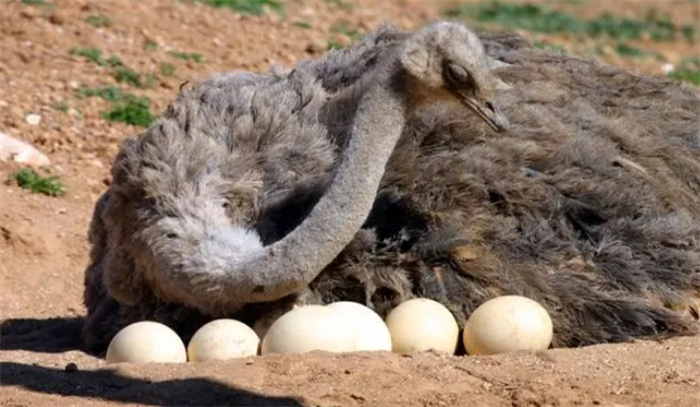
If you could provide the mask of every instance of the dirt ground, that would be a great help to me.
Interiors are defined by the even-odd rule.
[[[157,405],[442,406],[452,405],[511,406],[700,406],[700,337],[610,345],[482,357],[452,357],[429,352],[408,356],[386,353],[329,354],[317,352],[301,356],[265,356],[227,362],[169,365],[109,365],[77,350],[77,334],[84,311],[82,303],[83,274],[89,249],[86,235],[95,200],[110,182],[109,168],[123,138],[137,134],[141,128],[103,119],[100,114],[110,103],[99,98],[78,98],[78,89],[115,84],[150,99],[153,113],[162,111],[183,82],[205,78],[209,73],[235,69],[263,70],[272,64],[289,65],[305,57],[322,54],[330,40],[345,44],[352,39],[338,30],[339,25],[366,31],[387,20],[410,29],[440,17],[440,11],[454,4],[447,1],[407,0],[374,1],[288,0],[283,17],[273,12],[260,16],[244,15],[191,2],[171,0],[67,0],[37,4],[27,1],[0,0],[0,131],[35,145],[53,161],[41,174],[57,174],[67,187],[65,196],[52,197],[30,192],[9,181],[0,185],[0,304],[3,319],[0,352],[0,406],[74,405],[93,406],[121,403],[134,406]],[[571,1],[548,1],[579,15],[595,16],[607,10],[621,16],[642,16],[651,6],[671,15],[675,23],[697,23],[700,18],[698,1],[665,0]],[[107,68],[70,52],[73,47],[99,47],[104,58],[114,55],[136,72],[157,74],[153,87],[142,89],[117,84]],[[697,55],[697,44],[677,42],[650,45],[673,64],[685,56]],[[627,60],[605,52],[602,59],[638,72],[660,74],[660,61]],[[20,164],[0,161],[0,178],[6,180]],[[98,28],[84,20],[96,15],[108,16],[112,25]],[[170,51],[202,54],[202,61],[177,59]],[[39,124],[30,124],[25,118],[32,113],[42,116]],[[163,75],[162,63],[172,64],[172,76]],[[556,44],[566,44],[566,37],[543,38]]]

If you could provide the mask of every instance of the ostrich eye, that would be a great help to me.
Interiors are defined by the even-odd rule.
[[[449,80],[456,84],[464,85],[468,83],[470,79],[470,76],[466,69],[463,67],[454,63],[448,63],[446,67],[446,73]]]

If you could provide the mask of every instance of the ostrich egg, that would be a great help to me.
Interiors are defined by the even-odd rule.
[[[332,352],[349,352],[355,349],[355,330],[350,320],[341,313],[331,308],[320,305],[307,305],[294,308],[281,316],[270,326],[261,343],[261,354],[278,353],[303,353],[316,350]]]
[[[521,350],[544,350],[548,348],[553,338],[553,325],[550,316],[543,306],[531,299],[520,296],[511,295],[497,297],[483,303],[474,311],[468,320],[462,333],[464,345],[468,354],[475,355],[493,354]]]
[[[368,307],[358,303],[349,301],[342,301],[329,304],[326,307],[343,314],[350,322],[355,330],[356,340],[355,351],[391,351],[392,345],[390,333],[385,323],[377,313]]]
[[[212,360],[223,360],[241,357],[253,356],[257,354],[260,340],[257,334],[247,325],[239,321],[231,319],[218,319],[209,322],[197,330],[191,339],[187,348],[188,360],[194,362]]]
[[[438,302],[427,298],[415,298],[402,303],[392,310],[386,318],[386,323],[392,336],[392,350],[397,353],[408,353],[426,351],[431,349],[451,354],[455,353],[459,340],[459,327],[453,315],[445,306]]]
[[[123,362],[132,363],[178,363],[187,361],[187,353],[183,342],[174,330],[163,324],[151,321],[141,321],[129,325],[120,330],[110,342],[106,355],[106,362],[111,364]]]

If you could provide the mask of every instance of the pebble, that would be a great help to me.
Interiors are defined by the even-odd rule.
[[[38,125],[41,121],[41,116],[37,114],[31,113],[33,114],[29,114],[25,117],[25,121],[30,125],[34,126]]]
[[[33,166],[41,167],[50,165],[50,160],[33,146],[27,143],[3,133],[0,133],[0,160],[11,160],[20,163],[24,163]]]
[[[671,63],[665,63],[661,66],[661,70],[663,74],[667,75],[675,70],[675,66]]]
[[[308,43],[305,49],[306,52],[312,54],[320,53],[325,51],[327,44],[319,40],[315,40],[309,43]]]
[[[57,13],[53,13],[49,18],[49,22],[55,25],[62,25],[65,23],[65,19],[62,15]]]

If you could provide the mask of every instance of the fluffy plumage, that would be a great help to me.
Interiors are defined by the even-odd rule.
[[[697,90],[662,78],[634,75],[602,63],[537,51],[516,36],[482,37],[489,54],[506,64],[496,72],[512,89],[498,99],[512,124],[508,132],[493,137],[475,117],[466,117],[446,104],[432,106],[412,118],[387,167],[374,210],[355,242],[310,286],[326,302],[352,299],[372,306],[383,314],[407,298],[424,295],[442,302],[454,312],[461,326],[477,306],[495,295],[520,294],[544,303],[555,321],[554,346],[572,346],[696,332],[700,291],[700,100]],[[336,57],[349,72],[346,77],[362,75],[352,69],[354,58],[367,60],[368,51],[361,46]],[[372,40],[390,48],[401,35],[389,29]],[[335,61],[323,61],[322,70]]]
[[[320,84],[290,76],[240,74],[214,78],[192,91],[183,93],[165,115],[166,121],[139,141],[126,141],[114,167],[114,184],[97,205],[91,229],[92,261],[86,273],[86,301],[89,317],[84,331],[87,348],[100,350],[120,327],[140,319],[160,320],[176,329],[185,340],[208,319],[225,316],[239,318],[251,325],[299,302],[356,301],[370,306],[383,315],[403,300],[420,295],[444,302],[462,325],[477,305],[497,295],[521,294],[541,302],[553,316],[555,332],[554,346],[572,346],[696,332],[696,322],[682,311],[690,310],[700,294],[700,136],[698,118],[700,96],[696,90],[661,78],[641,77],[592,61],[537,51],[516,36],[481,37],[489,56],[508,64],[495,72],[511,88],[498,99],[511,122],[508,132],[495,135],[480,118],[449,101],[426,105],[407,120],[406,127],[386,167],[372,211],[352,242],[302,293],[270,302],[247,304],[213,315],[168,298],[169,285],[148,272],[157,266],[142,253],[144,241],[164,238],[148,234],[148,209],[177,215],[196,207],[202,235],[214,224],[246,225],[256,230],[265,246],[280,240],[303,221],[326,190],[340,146],[345,145],[358,102],[376,83],[372,72],[380,66],[379,56],[402,45],[410,34],[386,26],[358,45],[300,65],[296,74],[318,76]],[[140,177],[167,177],[155,183],[173,188],[146,192],[129,188],[144,181]],[[197,195],[204,183],[228,197],[218,205],[221,193]],[[276,104],[288,104],[288,115],[280,114]],[[172,196],[185,196],[186,206]],[[252,154],[264,147],[265,156]]]

